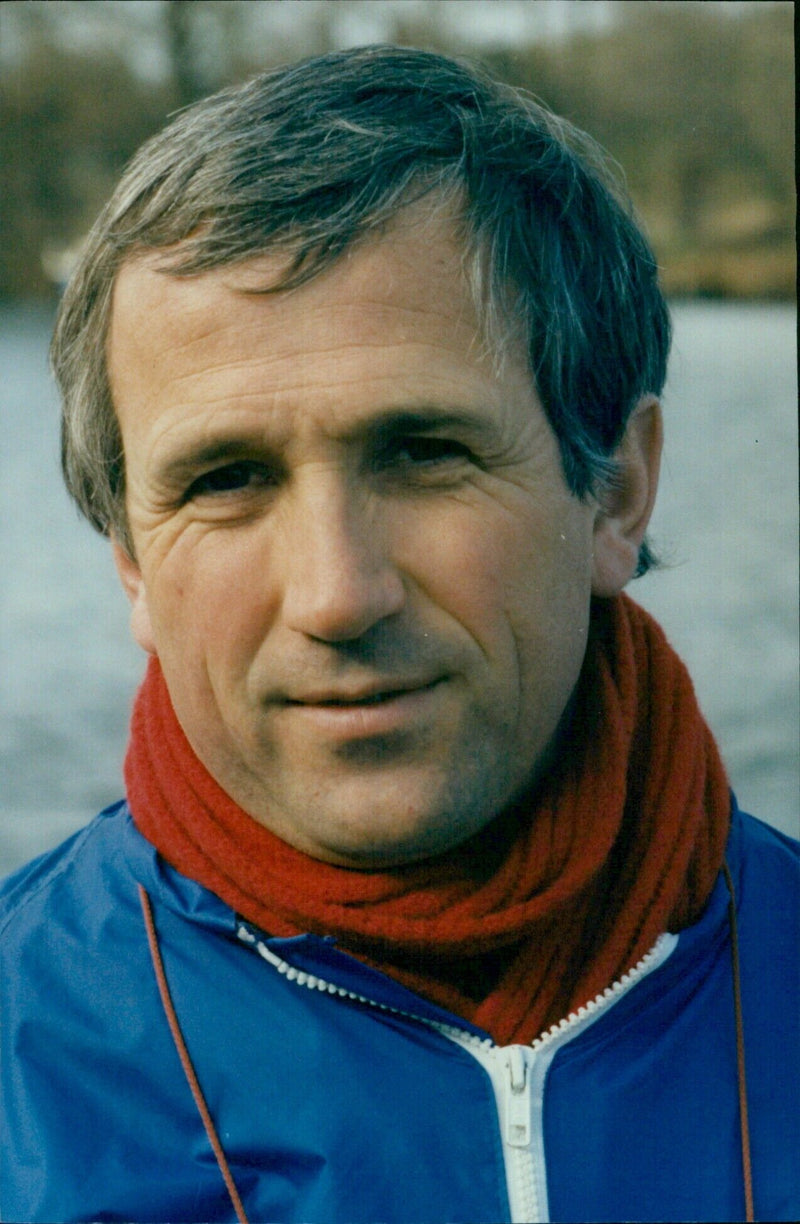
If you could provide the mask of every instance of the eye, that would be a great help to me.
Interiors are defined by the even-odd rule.
[[[404,465],[416,467],[431,467],[471,459],[471,453],[465,445],[451,438],[421,435],[411,435],[395,439],[387,445],[385,454],[381,457],[383,465]]]
[[[253,461],[243,460],[230,463],[208,471],[193,481],[186,493],[185,501],[207,496],[218,497],[228,494],[255,491],[275,484],[275,475],[266,465]]]

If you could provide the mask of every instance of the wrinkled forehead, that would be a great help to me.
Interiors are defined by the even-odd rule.
[[[267,249],[256,248],[249,254],[231,261],[224,245],[201,225],[185,240],[157,250],[132,250],[125,259],[115,278],[112,309],[124,300],[117,286],[132,270],[143,269],[164,276],[196,275],[191,264],[200,254],[206,269],[228,268],[243,293],[276,292],[317,281],[327,287],[332,270],[346,268],[354,285],[370,278],[377,291],[383,281],[390,289],[404,263],[403,291],[408,294],[410,307],[417,298],[446,301],[451,297],[456,283],[470,296],[483,341],[499,351],[518,340],[524,341],[524,328],[517,284],[497,282],[487,238],[476,233],[469,216],[469,203],[462,187],[432,189],[401,202],[387,219],[362,225],[339,253],[331,258],[324,249],[315,248],[308,233],[280,237]],[[391,274],[385,269],[388,261],[394,266]]]
[[[281,445],[319,433],[332,437],[362,437],[390,413],[469,414],[505,421],[515,404],[529,409],[538,401],[524,356],[505,363],[501,375],[482,339],[480,323],[463,265],[463,250],[448,221],[426,219],[425,225],[402,224],[353,248],[313,279],[292,290],[268,291],[281,281],[287,255],[273,252],[190,276],[176,275],[152,255],[128,262],[118,276],[109,339],[109,383],[128,459],[137,443],[153,456],[189,432],[219,438],[222,433],[262,433]]]
[[[492,360],[501,347],[485,325],[494,312],[485,310],[486,280],[483,256],[469,241],[463,220],[452,208],[423,201],[407,207],[387,225],[352,242],[335,262],[321,267],[305,284],[283,288],[296,266],[296,249],[285,245],[198,273],[181,273],[181,244],[162,250],[133,253],[121,267],[114,285],[107,351],[113,389],[115,357],[123,333],[129,351],[138,350],[143,361],[155,338],[182,345],[189,330],[196,345],[219,324],[224,302],[232,294],[253,302],[253,317],[265,318],[257,303],[283,303],[274,315],[273,335],[279,334],[283,315],[292,329],[292,343],[301,344],[304,324],[317,326],[320,316],[335,314],[337,335],[346,339],[347,317],[357,310],[359,330],[378,345],[390,320],[395,335],[403,313],[411,330],[423,315],[455,330],[471,354],[480,353]],[[509,319],[504,328],[504,349],[516,328]]]

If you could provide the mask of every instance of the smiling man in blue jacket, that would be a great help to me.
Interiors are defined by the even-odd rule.
[[[798,1215],[798,857],[790,841],[738,811],[687,673],[656,624],[622,592],[653,560],[645,535],[658,483],[669,322],[651,252],[589,139],[473,67],[421,52],[379,46],[334,54],[253,79],[188,109],[138,153],[92,233],[62,304],[52,353],[64,403],[63,450],[66,483],[85,516],[109,538],[149,667],[135,705],[125,770],[126,800],[5,883],[2,906],[2,1220],[283,1221],[795,1220]]]

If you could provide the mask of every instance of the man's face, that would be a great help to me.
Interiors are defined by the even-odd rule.
[[[134,607],[133,628],[140,643],[159,657],[178,718],[198,756],[225,790],[251,815],[292,845],[320,859],[364,869],[402,863],[445,851],[476,833],[532,779],[543,764],[579,674],[587,636],[596,507],[573,498],[564,482],[557,445],[520,352],[512,350],[498,377],[483,349],[451,227],[445,221],[395,227],[296,292],[268,295],[244,292],[270,283],[283,263],[273,255],[187,278],[163,274],[151,257],[127,263],[117,280],[109,345],[111,381],[125,446],[128,512],[137,561],[115,552]]]

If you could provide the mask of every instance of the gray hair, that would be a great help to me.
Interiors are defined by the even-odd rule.
[[[510,334],[525,336],[532,376],[557,439],[567,485],[579,498],[599,491],[615,475],[613,457],[633,408],[642,396],[662,392],[670,341],[670,318],[658,285],[655,259],[610,168],[594,142],[522,93],[499,83],[472,64],[417,50],[377,45],[329,54],[258,76],[189,107],[139,150],[93,228],[61,304],[50,356],[63,399],[62,463],[66,484],[81,511],[100,532],[113,535],[134,555],[126,516],[124,454],[107,372],[106,344],[115,277],[124,261],[139,252],[169,248],[166,272],[188,276],[280,248],[290,255],[287,272],[268,292],[294,288],[318,274],[356,241],[377,232],[413,201],[455,204],[463,232],[465,267],[489,344],[498,355]],[[655,558],[644,543],[637,573],[645,572]]]

